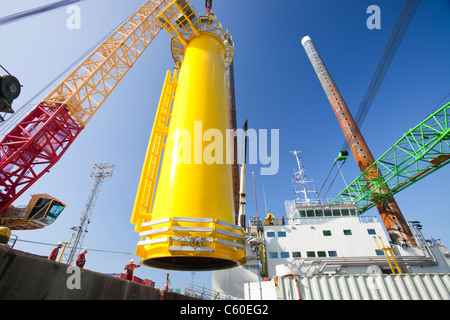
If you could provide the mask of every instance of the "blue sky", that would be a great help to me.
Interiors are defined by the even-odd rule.
[[[213,11],[235,40],[235,80],[238,127],[248,118],[250,129],[280,129],[280,168],[276,175],[260,177],[258,163],[247,168],[247,217],[256,213],[250,172],[255,172],[259,216],[266,215],[262,187],[265,191],[267,207],[279,218],[284,214],[284,200],[293,198],[291,178],[296,162],[289,150],[301,150],[305,167],[320,189],[344,141],[344,137],[321,86],[300,42],[303,36],[310,35],[351,111],[355,115],[402,4],[402,0],[345,0],[219,1],[213,1]],[[94,163],[107,162],[117,165],[113,177],[103,184],[83,246],[94,249],[134,253],[138,237],[129,221],[165,72],[174,68],[170,53],[170,38],[163,30],[125,77],[59,162],[16,201],[15,205],[27,204],[32,194],[47,193],[67,204],[67,208],[54,224],[42,230],[15,232],[19,239],[53,244],[71,239],[71,226],[77,225],[93,184],[89,176]],[[424,119],[449,92],[450,50],[450,2],[446,0],[423,0],[420,5],[388,72],[362,128],[362,132],[375,158],[381,155],[409,129]],[[145,2],[138,0],[88,0],[78,4],[81,9],[81,30],[70,30],[65,26],[68,15],[64,8],[0,27],[1,44],[0,63],[23,83],[22,95],[14,102],[15,109],[22,105],[64,69]],[[425,237],[439,238],[449,246],[449,187],[450,167],[446,167],[395,196],[406,220],[421,220]],[[182,288],[193,280],[197,286],[210,285],[210,272],[175,272],[141,267],[134,272],[137,276],[154,280],[157,287],[163,288],[166,272],[171,273],[172,287]],[[130,255],[90,251],[87,257],[86,268],[103,273],[120,273],[131,258],[139,259]],[[52,1],[0,1],[0,17],[52,2]],[[374,4],[381,8],[381,30],[370,30],[366,27],[367,7]],[[53,247],[18,241],[16,249],[47,256]],[[352,156],[342,169],[348,183],[360,173]],[[334,196],[345,187],[339,176],[328,196]],[[204,0],[192,0],[197,11],[204,12]],[[366,214],[377,216],[376,208]]]

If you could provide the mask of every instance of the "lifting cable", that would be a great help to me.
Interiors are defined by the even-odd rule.
[[[334,162],[333,166],[332,166],[330,171],[329,172],[327,177],[320,190],[317,195],[317,197],[319,197],[321,192],[325,185],[333,169],[336,164],[336,162]]]
[[[445,97],[442,99],[441,100],[431,111],[432,112],[428,112],[430,113],[425,116],[428,116],[430,114],[435,112],[437,108],[438,108],[443,105],[441,104],[448,99],[446,98],[450,95],[450,91],[449,93],[447,93]]]
[[[339,173],[340,169],[336,172],[336,174],[333,179],[328,188],[326,192],[321,200],[322,201],[323,201],[328,193],[334,182],[336,178]],[[334,164],[333,167],[334,169]]]
[[[89,251],[92,251],[106,253],[112,253],[119,254],[130,255],[135,256],[135,254],[128,252],[115,251],[107,250],[94,249],[88,248]],[[56,244],[46,243],[33,241],[27,240],[17,239],[16,241],[24,242],[29,243],[43,245],[51,246],[55,247],[58,245]],[[68,246],[65,247],[68,248],[72,248],[74,247]]]
[[[398,16],[390,34],[387,42],[381,55],[375,70],[373,74],[357,112],[355,119],[358,128],[361,128],[387,72],[401,42],[420,3],[420,0],[405,0],[401,8]],[[341,150],[348,150],[348,145],[347,141],[344,141]]]
[[[359,107],[355,118],[358,128],[362,128],[361,127],[371,107],[377,93],[381,85],[400,44],[411,22],[420,3],[420,0],[405,0],[401,8],[398,16],[390,34],[387,42],[381,55],[371,79]],[[340,150],[344,150],[348,151],[349,143],[345,140]],[[321,189],[320,194],[335,164],[334,164],[331,169],[329,174]],[[334,182],[337,175],[337,173],[327,191],[328,192]]]
[[[32,9],[13,14],[3,17],[0,18],[0,25],[2,25],[16,21],[24,18],[42,13],[52,10],[57,9],[64,6],[81,1],[84,1],[82,0],[62,0],[57,2],[45,5]]]
[[[348,152],[344,150],[340,152],[338,156],[335,160],[331,169],[323,185],[322,186],[320,191],[318,195],[319,196],[321,192],[329,178],[331,173],[334,168],[335,165],[338,164],[338,171],[333,179],[333,180],[327,190],[327,191],[322,200],[323,202],[323,200],[333,184],[339,172],[340,172],[346,188],[348,187],[344,176],[341,169],[345,163],[348,156]],[[339,163],[340,162],[343,164],[339,165]]]
[[[449,92],[441,99],[431,111],[426,114],[428,115],[432,113],[441,106],[443,102],[447,100],[447,99],[450,95],[450,92]],[[335,180],[338,173],[341,172],[342,177],[347,188],[348,186],[346,182],[341,169],[345,163],[345,162],[340,166],[338,166],[339,170],[328,188],[326,194],[323,196],[325,197]],[[317,197],[319,197],[325,185],[328,180],[333,169],[337,162],[334,162],[334,163],[328,175],[319,192]]]

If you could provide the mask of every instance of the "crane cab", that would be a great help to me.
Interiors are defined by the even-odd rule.
[[[27,206],[20,206],[16,207],[10,206],[4,212],[0,213],[0,225],[5,226],[13,230],[24,230],[41,229],[53,223],[59,216],[66,206],[66,205],[54,198],[46,194],[36,194],[38,195],[33,195],[31,200]]]

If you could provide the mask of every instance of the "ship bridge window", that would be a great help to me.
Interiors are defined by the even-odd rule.
[[[331,230],[323,230],[323,235],[326,236],[331,236]]]
[[[317,253],[318,257],[326,257],[326,252],[324,251],[318,251]]]
[[[333,212],[333,216],[340,216],[341,214],[340,210],[338,209],[333,209],[332,212]]]
[[[278,253],[276,252],[269,252],[269,258],[278,258]]]
[[[301,217],[306,217],[306,213],[305,210],[299,210],[300,216]]]
[[[293,259],[294,258],[301,258],[301,252],[292,252]]]
[[[266,234],[268,238],[274,238],[275,236],[275,232],[267,232],[267,234]]]
[[[352,231],[350,230],[343,230],[344,235],[345,235],[347,236],[352,235]]]
[[[323,210],[319,209],[315,210],[315,213],[316,217],[322,217],[323,215]]]
[[[349,216],[349,210],[347,209],[342,209],[341,212],[342,212],[342,216]]]
[[[289,252],[280,252],[280,258],[289,258],[290,257]]]
[[[313,251],[307,251],[307,257],[316,257],[316,253]]]
[[[376,233],[375,229],[367,229],[369,235],[375,235]]]
[[[327,217],[332,216],[332,212],[331,209],[325,209],[324,211],[324,215]]]
[[[384,254],[385,253],[381,250],[376,249],[375,251],[377,256],[383,256]]]
[[[314,217],[314,210],[307,210],[307,217]]]
[[[282,231],[278,232],[278,237],[286,237],[286,233],[287,232]]]
[[[336,257],[337,255],[337,251],[328,251],[328,256],[331,257]]]
[[[353,209],[348,210],[350,211],[350,215],[352,216],[356,216],[356,211],[357,210]]]

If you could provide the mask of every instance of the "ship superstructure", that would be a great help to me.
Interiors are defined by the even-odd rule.
[[[434,292],[443,299],[449,291],[450,255],[447,248],[438,241],[426,241],[420,232],[421,226],[417,221],[410,222],[409,226],[413,232],[418,247],[391,244],[378,217],[358,215],[358,204],[331,204],[326,201],[310,195],[316,192],[310,187],[313,181],[307,177],[298,152],[293,152],[297,162],[298,170],[294,172],[295,192],[299,197],[285,202],[286,214],[285,223],[264,223],[251,219],[246,233],[247,243],[247,264],[233,269],[213,272],[212,288],[231,297],[248,300],[271,299],[296,299],[309,297],[313,299],[352,299],[358,296],[345,295],[345,292],[366,290],[368,294],[365,298],[382,298],[383,296],[370,295],[368,289],[374,288],[374,284],[379,282],[386,286],[385,291],[390,292],[392,286],[398,287],[410,282],[411,288],[405,287],[404,291],[412,298],[413,291],[428,287],[427,292]],[[434,280],[428,280],[416,280],[417,276],[426,274]],[[328,290],[330,295],[322,295],[322,290]],[[384,281],[387,276],[397,278]],[[338,284],[351,281],[351,285]],[[310,281],[317,281],[316,285],[312,285]],[[422,285],[422,281],[428,281],[427,285]],[[378,283],[378,290],[384,287]],[[335,286],[329,284],[335,280]],[[321,280],[324,284],[318,285]]]

